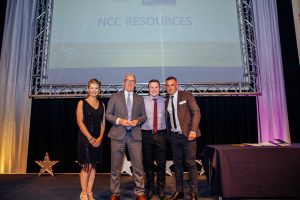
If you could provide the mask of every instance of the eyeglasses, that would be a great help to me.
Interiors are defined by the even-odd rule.
[[[133,80],[125,79],[125,82],[131,84],[135,83],[137,81]]]

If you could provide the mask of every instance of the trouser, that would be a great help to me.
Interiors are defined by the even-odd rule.
[[[151,131],[142,130],[142,135],[143,139],[142,141],[143,145],[142,149],[143,149],[144,166],[146,177],[146,185],[149,190],[154,190],[155,186],[154,177],[155,169],[156,167],[157,171],[157,186],[158,192],[162,193],[164,192],[165,184],[165,178],[166,158],[167,142],[165,129],[157,132],[158,133],[154,133]],[[154,162],[155,161],[157,166],[155,167]]]
[[[172,153],[175,169],[176,187],[177,191],[182,192],[183,192],[183,174],[184,162],[189,172],[189,177],[190,189],[192,193],[196,193],[197,194],[198,187],[197,180],[197,175],[196,158],[197,146],[196,139],[192,140],[194,141],[189,141],[187,137],[185,135],[176,133],[177,132],[171,132],[170,140]]]

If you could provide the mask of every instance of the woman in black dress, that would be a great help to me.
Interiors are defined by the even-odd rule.
[[[80,181],[82,190],[80,195],[80,199],[85,200],[92,200],[94,199],[92,191],[96,172],[95,168],[100,159],[100,145],[102,141],[105,128],[105,108],[104,104],[99,102],[97,98],[99,96],[100,86],[100,82],[96,79],[91,79],[88,83],[87,90],[88,94],[87,98],[78,102],[76,113],[77,123],[79,127],[78,140],[78,161],[82,168],[80,174]]]

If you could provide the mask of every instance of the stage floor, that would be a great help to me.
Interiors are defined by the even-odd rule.
[[[55,174],[55,176],[47,175],[47,174],[39,176],[36,174],[0,174],[0,200],[30,200],[74,200],[79,199],[80,189],[79,174]],[[97,200],[108,200],[110,193],[109,187],[110,183],[110,174],[97,174],[96,177],[94,187],[94,195]],[[121,180],[121,200],[134,200],[135,196],[133,192],[134,183],[132,177],[128,175],[122,175]],[[199,198],[205,200],[214,200],[219,198],[216,196],[211,196],[209,193],[208,187],[205,176],[199,176]],[[166,194],[169,195],[175,191],[175,183],[174,176],[167,176],[166,179],[167,184],[166,187]],[[186,188],[188,188],[188,182],[186,181]],[[186,190],[187,194],[186,196],[189,197],[188,190]],[[159,199],[156,196],[153,200]]]
[[[79,199],[80,191],[79,174],[55,174],[55,176],[45,175],[38,176],[37,174],[0,174],[0,200],[47,200],[74,200]],[[110,174],[97,174],[94,186],[94,195],[97,200],[109,200],[110,191],[109,188],[110,182],[109,180]],[[121,180],[121,200],[136,200],[133,191],[134,183],[132,177],[128,175],[122,175]],[[209,189],[205,176],[198,176],[199,200],[217,200],[220,198],[215,195],[211,195]],[[166,195],[169,196],[175,191],[175,183],[174,176],[166,176]],[[187,175],[185,174],[185,194],[185,199],[189,199]],[[153,200],[158,200],[158,198],[154,196]]]

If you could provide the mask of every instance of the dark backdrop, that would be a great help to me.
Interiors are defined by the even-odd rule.
[[[76,123],[76,106],[79,99],[33,99],[32,104],[31,120],[28,157],[27,172],[38,172],[40,168],[34,161],[37,160],[43,160],[46,151],[53,160],[61,160],[55,167],[55,172],[79,172],[79,166],[75,163],[77,155],[77,141],[78,127]],[[256,105],[256,97],[197,97],[196,99],[201,110],[202,118],[200,124],[200,128],[202,132],[202,136],[198,140],[198,158],[200,158],[201,151],[204,145],[209,144],[244,143],[245,142],[250,143],[257,142],[257,128]],[[110,172],[110,140],[106,136],[112,124],[107,123],[104,140],[102,146],[102,165],[98,167],[97,172]],[[107,104],[109,99],[105,98],[100,100]],[[168,159],[171,159],[171,155],[168,153]]]
[[[2,42],[3,34],[4,26],[5,18],[6,8],[6,4],[7,0],[1,0],[0,3],[0,56],[1,54]]]
[[[280,35],[282,55],[283,68],[285,83],[286,95],[289,123],[290,133],[292,142],[296,143],[300,143],[300,125],[299,121],[300,105],[300,69],[297,51],[297,47],[295,31],[293,17],[292,6],[291,1],[287,1],[277,0],[278,14],[278,18],[280,31]]]

